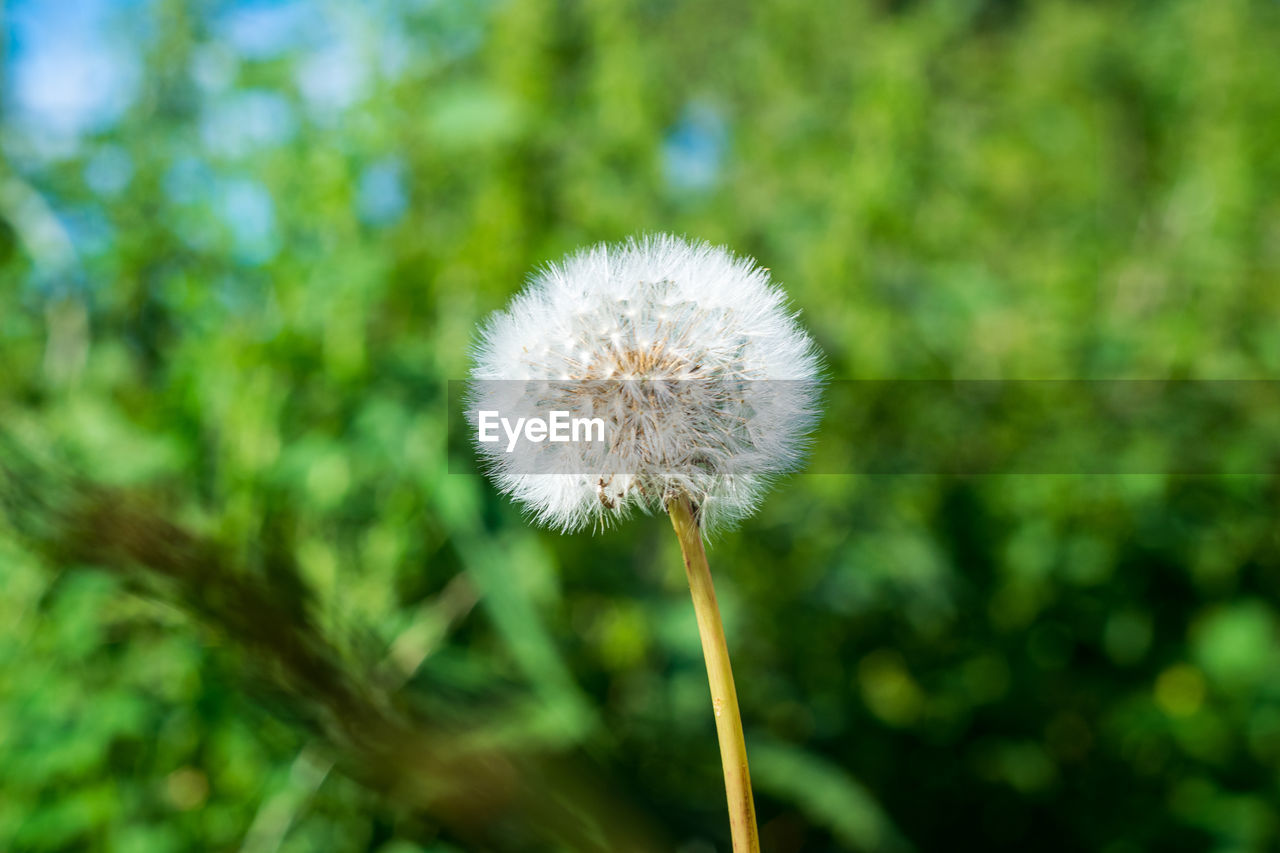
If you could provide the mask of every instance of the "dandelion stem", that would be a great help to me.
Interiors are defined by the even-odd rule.
[[[683,496],[668,501],[668,511],[682,551],[706,663],[724,776],[734,853],[759,853],[760,848],[742,724],[724,631],[700,530],[689,499]]]

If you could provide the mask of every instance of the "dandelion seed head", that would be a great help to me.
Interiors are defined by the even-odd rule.
[[[484,324],[475,351],[470,408],[529,413],[558,409],[605,421],[607,442],[540,443],[513,455],[500,443],[476,443],[489,473],[500,489],[525,506],[536,521],[564,531],[605,527],[635,511],[662,511],[669,500],[684,494],[695,504],[704,531],[734,523],[753,512],[771,481],[798,466],[817,415],[818,353],[765,269],[724,249],[667,235],[657,235],[582,250],[536,272],[525,289]]]

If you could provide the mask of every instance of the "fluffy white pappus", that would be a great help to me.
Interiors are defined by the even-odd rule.
[[[487,319],[475,349],[468,404],[473,423],[479,410],[496,410],[512,420],[560,410],[604,421],[605,441],[525,442],[512,452],[505,441],[475,442],[487,470],[500,489],[522,504],[537,522],[568,532],[588,527],[603,528],[635,511],[663,511],[668,501],[683,494],[692,500],[704,531],[733,524],[752,513],[773,479],[799,466],[818,415],[819,353],[765,269],[724,249],[668,235],[658,235],[584,249],[536,272],[508,307]]]

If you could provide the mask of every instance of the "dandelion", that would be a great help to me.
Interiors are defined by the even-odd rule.
[[[698,509],[703,531],[735,523],[752,512],[772,479],[798,465],[815,413],[817,358],[814,346],[785,307],[785,295],[769,281],[768,271],[720,249],[663,235],[615,246],[595,246],[541,271],[505,311],[496,313],[483,328],[473,373],[472,408],[513,412],[529,417],[558,408],[600,416],[608,423],[609,447],[587,442],[541,443],[511,454],[503,441],[478,446],[498,487],[525,506],[538,522],[566,531],[606,526],[636,510],[663,511],[672,496],[685,495]]]
[[[707,531],[735,524],[753,512],[772,480],[798,466],[817,415],[818,353],[764,269],[721,248],[663,235],[585,249],[537,272],[526,289],[483,327],[472,373],[469,411],[479,426],[492,426],[499,414],[507,442],[477,431],[477,448],[496,486],[526,508],[535,521],[563,531],[606,527],[636,511],[668,513],[682,549],[706,659],[727,790],[735,851],[758,849],[744,739],[727,649],[703,544]],[[573,424],[600,425],[599,441],[555,432],[565,412],[574,414]]]

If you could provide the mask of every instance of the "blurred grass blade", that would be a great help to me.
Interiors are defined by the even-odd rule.
[[[829,829],[842,843],[855,850],[895,853],[912,849],[868,790],[841,768],[793,745],[777,741],[760,740],[752,735],[750,753],[751,764],[757,789],[793,802],[815,822]]]

